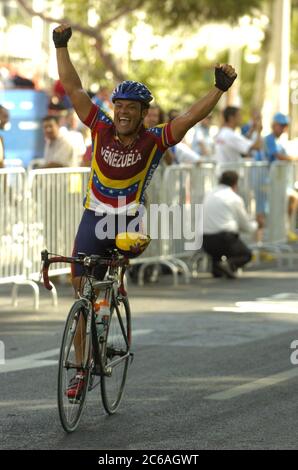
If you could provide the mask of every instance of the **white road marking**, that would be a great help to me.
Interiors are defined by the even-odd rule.
[[[298,295],[295,293],[279,293],[268,297],[255,299],[255,301],[243,301],[235,302],[234,306],[226,306],[214,307],[212,311],[222,312],[245,313],[277,313],[298,315]]]
[[[153,332],[155,330],[149,329],[141,329],[137,330],[132,330],[132,338],[134,338],[136,336],[141,336],[149,334]]]
[[[269,376],[241,385],[234,387],[224,391],[215,393],[204,398],[210,400],[226,400],[237,397],[241,395],[249,393],[268,387],[272,386],[284,381],[289,380],[293,378],[298,377],[298,367],[296,367],[280,373]]]
[[[0,365],[0,373],[14,372],[16,371],[32,369],[36,368],[43,367],[51,366],[57,364],[58,360],[48,360],[47,358],[58,355],[59,353],[59,348],[46,351],[25,356],[17,358],[11,359],[6,360],[4,365]]]
[[[298,315],[298,303],[292,305],[285,303],[278,305],[274,303],[254,302],[237,302],[235,308],[234,306],[226,307],[214,307],[213,311],[219,312],[242,313],[274,313],[287,314]]]
[[[12,359],[7,359],[4,364],[0,364],[0,374],[3,373],[14,372],[18,371],[51,366],[58,364],[58,360],[49,360],[48,358],[59,355],[60,349],[56,348],[51,350],[46,351]],[[154,331],[150,329],[139,329],[132,332],[133,337],[147,335]]]

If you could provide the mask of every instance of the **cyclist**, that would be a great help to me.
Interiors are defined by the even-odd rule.
[[[112,101],[114,105],[114,116],[113,120],[89,98],[88,94],[83,89],[81,81],[71,61],[67,47],[72,31],[68,24],[62,24],[53,30],[53,39],[56,48],[59,78],[81,121],[91,129],[93,150],[90,178],[84,204],[85,210],[77,233],[73,255],[82,252],[89,254],[101,254],[108,248],[115,247],[115,235],[121,231],[126,231],[127,226],[134,223],[136,232],[139,228],[139,219],[144,198],[144,193],[166,149],[180,141],[188,130],[210,113],[222,95],[232,84],[237,76],[233,67],[229,65],[217,65],[215,69],[215,86],[186,112],[170,122],[148,129],[144,127],[143,122],[148,112],[149,104],[153,99],[150,91],[144,84],[128,80],[119,84],[112,93]],[[75,266],[72,273],[74,290],[78,292],[83,272],[81,266]],[[98,279],[102,279],[106,271],[101,269],[95,273]],[[124,212],[126,216],[126,225],[123,230],[123,222],[120,223],[120,216]],[[75,389],[76,379],[69,391],[70,398]],[[107,234],[103,236],[103,226],[107,227]]]

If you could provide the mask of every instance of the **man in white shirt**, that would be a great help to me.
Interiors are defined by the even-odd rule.
[[[202,157],[207,159],[213,157],[214,153],[214,138],[210,135],[210,130],[212,119],[212,115],[210,114],[193,128],[194,132],[191,145],[193,151]]]
[[[48,116],[43,119],[43,126],[44,134],[46,142],[44,152],[45,167],[50,168],[61,167],[65,167],[72,166],[73,160],[73,148],[66,138],[60,134],[60,129],[59,125],[58,120],[55,116]]]
[[[184,142],[180,142],[170,148],[169,151],[173,156],[173,163],[180,164],[195,164],[201,161],[201,157]],[[168,116],[169,121],[171,121],[180,115],[180,113],[177,109],[173,109],[169,111]]]
[[[261,127],[257,131],[255,140],[248,139],[236,131],[236,128],[240,126],[241,122],[241,113],[239,108],[231,106],[227,106],[223,112],[224,124],[215,138],[215,158],[219,166],[224,170],[224,164],[229,163],[235,163],[235,169],[237,169],[237,164],[242,161],[242,156],[247,156],[251,150],[257,150],[261,148],[262,144],[261,135],[260,137]]]
[[[184,142],[180,142],[173,147],[172,147],[171,151],[173,152],[175,159],[175,163],[182,164],[194,164],[199,162],[202,161],[201,157],[185,143]]]
[[[214,277],[221,277],[224,275],[229,278],[236,278],[235,273],[237,269],[243,266],[251,260],[252,253],[239,237],[239,232],[253,232],[257,230],[258,226],[257,222],[250,220],[245,208],[243,199],[236,193],[238,180],[238,174],[233,171],[226,171],[221,175],[218,186],[205,196],[203,203],[203,248],[212,258],[212,273]]]
[[[78,168],[81,164],[84,156],[86,152],[86,147],[84,139],[82,132],[78,131],[79,121],[77,115],[73,109],[69,109],[65,118],[64,125],[60,127],[60,135],[63,135],[73,148],[73,159],[71,165]]]

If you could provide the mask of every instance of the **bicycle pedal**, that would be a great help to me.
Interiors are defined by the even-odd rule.
[[[130,358],[130,363],[131,365],[134,359],[134,353],[130,352],[129,355],[131,359]]]

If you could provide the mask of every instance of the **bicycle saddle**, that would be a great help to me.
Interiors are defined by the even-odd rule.
[[[122,232],[116,235],[116,245],[120,253],[121,253],[127,257],[132,258],[140,255],[146,249],[149,244],[151,240],[150,236],[144,234],[133,232]]]

